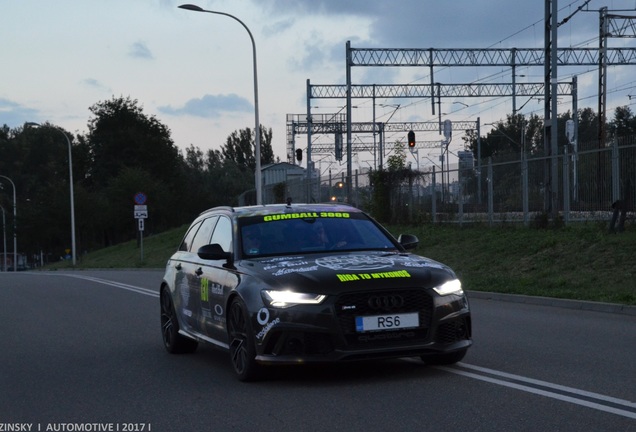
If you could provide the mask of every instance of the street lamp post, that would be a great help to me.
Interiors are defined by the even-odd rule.
[[[72,148],[70,140],[65,132],[61,129],[55,126],[51,125],[50,127],[60,132],[65,137],[68,147],[69,174],[70,192],[70,201],[71,223],[71,236],[72,244],[71,242],[72,256],[72,265],[75,266],[76,264],[76,251],[75,222],[74,199],[73,173],[72,164]],[[29,122],[24,125],[27,126],[40,127],[41,125],[33,122]]]
[[[222,12],[207,10],[192,4],[184,4],[179,6],[179,8],[193,11],[210,13],[227,16],[235,20],[241,24],[247,32],[251,40],[253,52],[253,66],[254,88],[255,123],[255,179],[256,197],[257,205],[262,205],[262,190],[261,167],[260,125],[259,118],[258,91],[257,64],[256,45],[252,34],[248,27],[238,18],[230,14]]]
[[[12,180],[8,177],[1,175],[0,174],[0,178],[4,178],[10,182],[13,188],[13,221],[14,255],[13,272],[17,271],[17,241],[16,218],[16,190],[15,185]],[[6,267],[6,249],[5,251],[5,269]]]

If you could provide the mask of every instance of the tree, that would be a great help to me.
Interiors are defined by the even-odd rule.
[[[248,129],[234,133],[221,150],[209,150],[205,153],[192,145],[181,152],[173,143],[169,129],[154,117],[145,115],[139,103],[129,97],[114,98],[96,103],[90,109],[92,116],[89,120],[87,134],[75,136],[54,125],[43,124],[41,128],[0,128],[0,172],[16,184],[19,213],[18,227],[21,251],[30,255],[49,254],[56,259],[70,247],[70,197],[67,143],[60,131],[70,139],[73,162],[74,196],[78,256],[84,251],[114,244],[134,238],[139,233],[132,213],[135,193],[144,192],[148,197],[149,217],[146,221],[146,233],[159,232],[191,221],[194,216],[210,206],[238,204],[238,195],[254,188],[254,148],[252,131]],[[272,131],[261,126],[261,160],[264,165],[273,162]],[[10,194],[0,193],[0,203],[8,210],[12,205]],[[0,188],[6,189],[6,182],[0,181]]]
[[[218,168],[211,172],[215,182],[223,184],[225,189],[217,187],[217,192],[226,191],[222,196],[224,204],[238,204],[238,196],[247,191],[254,190],[254,176],[256,167],[254,150],[255,146],[253,130],[246,128],[232,133],[227,139],[220,153],[212,153],[208,155],[209,165]],[[271,143],[273,135],[271,129],[267,130],[261,124],[260,129],[261,159],[261,166],[275,162]]]
[[[622,106],[616,108],[614,113],[614,117],[608,129],[609,129],[610,133],[616,137],[620,137],[629,135],[633,135],[636,129],[636,119],[633,114],[631,110],[628,106]]]
[[[170,130],[153,116],[146,116],[136,100],[121,97],[98,103],[89,108],[94,117],[89,120],[89,132],[87,139],[92,158],[91,170],[89,174],[92,182],[99,187],[106,187],[110,179],[115,178],[124,167],[139,168],[151,173],[155,178],[169,182],[177,175],[179,168],[179,152],[171,139]]]
[[[71,247],[68,144],[64,136],[68,137],[72,147],[72,155],[76,155],[76,148],[72,145],[75,141],[74,135],[47,122],[40,127],[17,128],[11,135],[10,148],[3,149],[3,154],[10,162],[9,166],[0,168],[0,171],[8,172],[16,186],[19,212],[17,225],[20,239],[20,248],[22,253],[36,253],[42,251],[53,251],[57,256],[64,255],[64,250]],[[78,172],[74,165],[74,172]]]
[[[522,155],[527,158],[544,155],[543,120],[536,115],[525,116],[521,114],[507,116],[505,121],[499,121],[494,126],[478,143],[476,131],[469,132],[464,139],[468,148],[473,152],[475,160],[481,155],[482,177],[486,171],[482,168],[488,164],[488,159],[492,157],[492,162],[498,164],[494,174],[500,187],[496,190],[511,190],[520,189],[519,174],[520,165],[516,162],[521,160]],[[485,180],[481,182],[481,190],[476,189],[480,186],[473,177],[466,186],[472,191],[468,194],[486,196],[488,184]]]
[[[482,159],[486,159],[490,157],[519,158],[524,147],[523,138],[528,136],[524,126],[530,123],[525,121],[524,117],[519,114],[517,115],[508,115],[505,121],[500,121],[496,123],[495,127],[486,134],[486,136],[481,138],[481,155]],[[477,158],[477,147],[476,136],[472,135],[473,140],[470,144],[469,147]],[[532,143],[528,144],[526,139],[525,151],[532,147]]]
[[[253,130],[249,128],[234,131],[226,140],[226,142],[222,148],[221,153],[224,159],[233,162],[242,172],[254,172],[255,168],[255,155],[254,151],[255,145]],[[274,159],[273,151],[271,143],[273,134],[271,129],[265,129],[261,124],[260,129],[261,159],[261,165],[273,163]]]
[[[199,173],[205,171],[205,162],[203,159],[203,153],[200,149],[191,144],[186,150],[185,163],[187,169]]]
[[[83,184],[92,197],[92,211],[96,213],[85,237],[98,244],[109,245],[129,239],[134,235],[134,220],[131,215],[134,193],[144,191],[152,202],[151,216],[148,220],[147,230],[161,231],[184,222],[184,218],[192,216],[183,205],[188,202],[183,191],[187,188],[184,176],[186,165],[181,154],[173,142],[168,128],[153,116],[146,116],[137,100],[121,97],[99,102],[89,108],[94,116],[88,122],[89,133],[79,142],[88,149],[88,160],[84,162],[86,169]]]
[[[192,145],[186,149],[186,155],[184,159],[182,168],[183,186],[180,187],[179,194],[182,198],[179,210],[184,213],[195,215],[208,208],[221,204],[217,196],[225,193],[213,179],[210,175],[211,170],[208,159],[204,155],[203,151],[197,147]],[[207,155],[221,153],[217,150],[209,150]]]
[[[275,161],[272,145],[272,141],[273,135],[272,129],[266,129],[261,126],[260,128],[261,158],[261,163],[262,165],[274,163]]]
[[[223,158],[222,153],[218,150],[208,150],[206,160],[206,166],[208,170],[216,169],[222,167],[223,163]]]
[[[117,176],[110,180],[108,188],[103,190],[100,196],[102,200],[103,211],[96,221],[100,224],[104,245],[116,244],[134,238],[138,234],[137,222],[133,217],[133,198],[136,192],[143,191],[148,198],[149,217],[146,221],[145,231],[149,233],[160,232],[174,225],[179,221],[178,215],[181,211],[181,202],[180,195],[175,193],[162,182],[158,182],[153,174],[139,168],[124,167]]]
[[[222,148],[222,155],[226,162],[231,162],[240,170],[246,172],[253,172],[255,167],[254,153],[252,139],[252,132],[250,128],[232,132],[230,136],[226,140],[225,144]]]
[[[393,171],[397,172],[405,168],[406,156],[404,145],[397,141],[394,145],[394,154],[387,158],[387,167],[389,171]]]
[[[578,150],[581,151],[589,150],[598,148],[598,115],[590,107],[579,110],[578,117],[578,135],[577,140],[578,146]]]
[[[402,187],[406,185],[411,185],[413,181],[419,174],[414,172],[406,167],[406,152],[403,144],[397,141],[394,146],[394,154],[387,158],[387,170],[371,170],[369,173],[370,182],[373,188],[371,200],[371,212],[380,222],[406,222],[402,219],[408,216],[402,197]]]

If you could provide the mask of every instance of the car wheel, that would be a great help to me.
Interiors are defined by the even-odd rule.
[[[236,298],[232,302],[230,306],[228,320],[228,333],[230,344],[230,355],[233,368],[240,381],[251,381],[260,377],[260,366],[256,361],[256,352],[254,342],[254,336],[245,304],[240,299]]]
[[[195,351],[198,345],[197,341],[183,336],[179,334],[179,326],[171,296],[168,289],[164,288],[161,292],[160,300],[161,306],[161,323],[163,343],[167,351],[174,354],[187,353],[191,353]]]
[[[467,349],[463,349],[455,352],[443,354],[437,354],[426,356],[422,356],[421,358],[426,364],[433,365],[448,365],[456,363],[462,360],[467,353]]]

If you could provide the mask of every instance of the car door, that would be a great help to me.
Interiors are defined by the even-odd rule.
[[[201,287],[204,282],[202,276],[207,262],[198,257],[197,252],[200,247],[209,244],[215,225],[220,217],[213,215],[202,221],[200,226],[189,247],[189,258],[187,263],[184,263],[184,271],[187,282],[187,288],[188,292],[186,296],[188,299],[189,309],[186,313],[191,314],[191,321],[192,330],[196,332],[205,334],[204,325],[209,311],[201,308]]]
[[[191,246],[195,236],[201,226],[202,221],[199,220],[194,222],[189,229],[179,247],[178,251],[172,258],[168,265],[173,267],[174,275],[174,285],[176,293],[175,300],[175,310],[179,317],[179,322],[185,331],[190,332],[195,329],[195,304],[191,294],[190,280],[194,270],[193,260],[191,250]]]
[[[209,337],[224,344],[228,338],[225,329],[226,322],[225,299],[236,284],[236,278],[233,272],[224,266],[227,260],[209,260],[204,263],[200,289],[201,308],[205,317],[204,333]],[[227,252],[233,252],[233,228],[231,218],[221,215],[216,225],[209,244],[219,244]]]

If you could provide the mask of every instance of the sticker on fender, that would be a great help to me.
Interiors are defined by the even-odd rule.
[[[355,318],[357,332],[400,329],[418,327],[419,325],[419,317],[417,312],[413,313],[407,313],[386,315],[368,316],[359,316]]]

